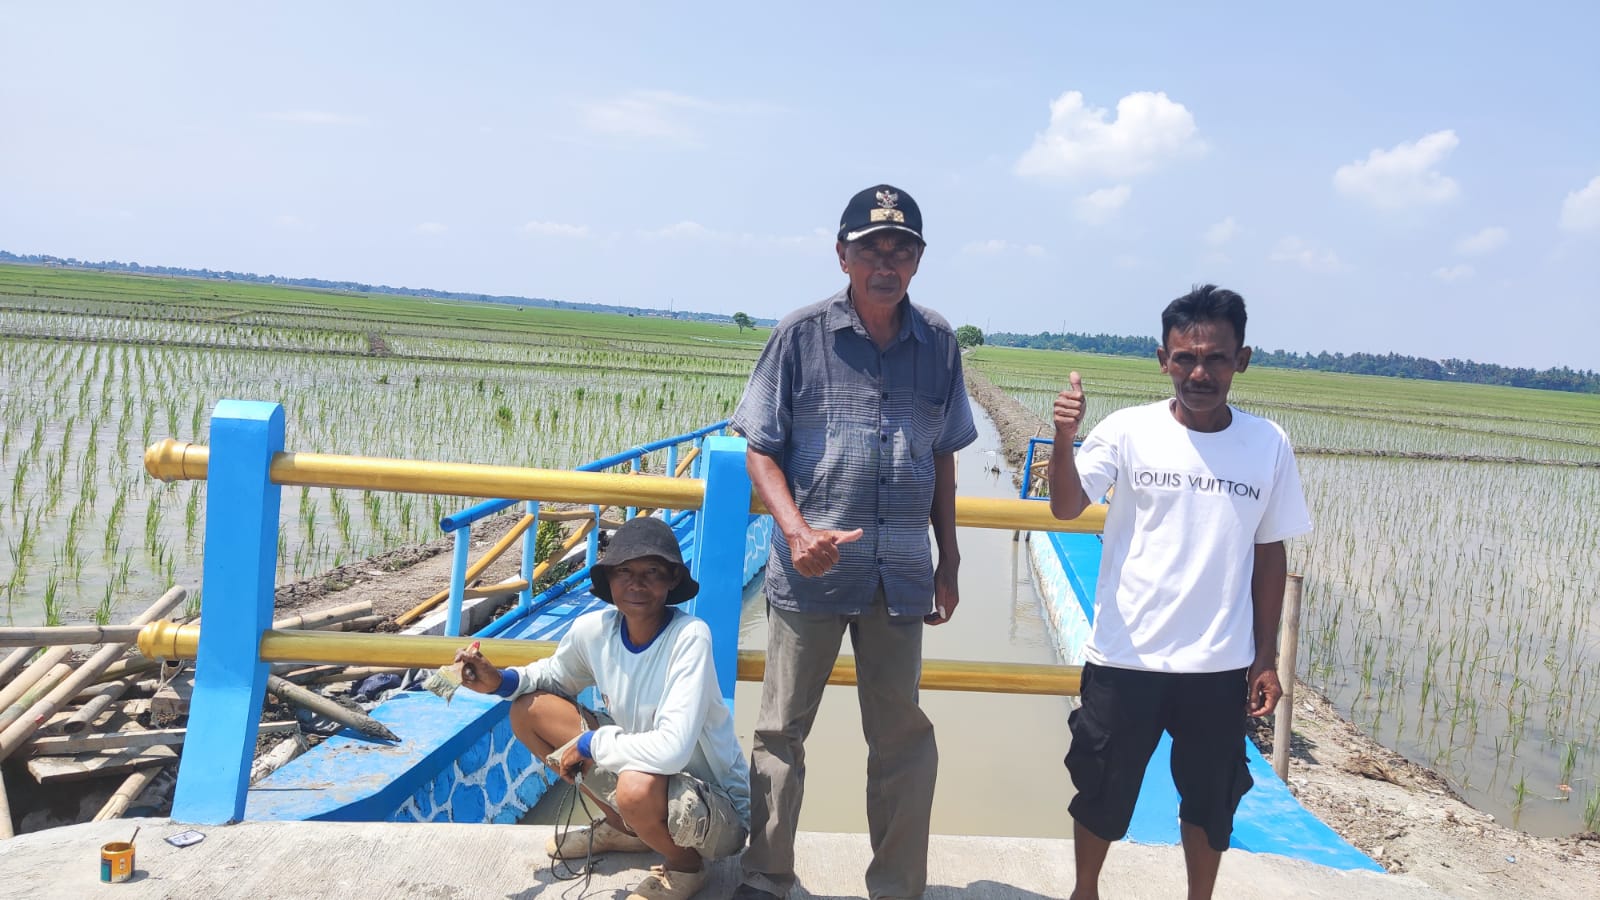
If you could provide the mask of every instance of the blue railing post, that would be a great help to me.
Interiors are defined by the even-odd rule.
[[[707,478],[704,502],[696,521],[693,564],[700,591],[691,611],[710,624],[716,671],[725,700],[732,706],[736,683],[739,634],[747,528],[750,520],[751,484],[746,467],[746,441],[742,438],[718,436],[706,438],[700,458]]]
[[[465,583],[470,547],[470,525],[463,525],[454,532],[454,549],[452,563],[452,573],[447,604],[447,610],[444,634],[452,637],[461,635],[461,623],[464,600]]]
[[[667,456],[665,474],[669,478],[675,477],[678,464],[678,443],[673,443],[667,449]],[[666,510],[662,510],[663,518],[670,520],[672,514],[676,510]]]
[[[274,605],[274,582],[281,489],[269,481],[269,461],[284,446],[284,412],[280,404],[222,399],[211,418],[203,572],[203,630],[198,643],[196,680],[172,812],[173,819],[188,823],[218,825],[240,821],[243,816],[269,666],[258,659],[261,633],[271,627]]]
[[[599,505],[591,505],[591,509],[595,522],[595,526],[589,535],[588,540],[585,567],[591,567],[599,560],[599,545],[601,530],[600,522],[602,509]]]
[[[641,468],[641,457],[636,456],[631,460],[630,469],[630,474],[638,475]],[[638,507],[630,506],[625,509],[624,521],[632,518],[637,515]]]
[[[537,541],[540,522],[538,518],[540,511],[540,501],[527,501],[525,513],[534,519],[524,536],[520,575],[527,585],[520,593],[518,604],[518,611],[526,611],[531,605],[534,593],[532,584],[537,552]]]

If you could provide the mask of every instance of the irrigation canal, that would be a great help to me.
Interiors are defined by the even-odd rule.
[[[1070,837],[1072,821],[1065,810],[1073,792],[1062,760],[1068,746],[1067,698],[935,691],[922,694],[922,704],[934,722],[941,756],[931,830],[940,834],[1044,837]],[[1012,540],[1011,531],[962,527],[959,531],[961,602],[951,622],[926,630],[924,652],[926,658],[1043,663],[1059,663],[1034,585],[1025,542]],[[807,790],[799,826],[802,831],[866,833],[865,796],[866,751],[854,686],[829,686],[807,745]],[[973,405],[980,437],[958,455],[958,491],[962,496],[1016,497],[1010,472],[1000,451],[1000,437],[981,407]],[[765,602],[758,579],[746,594],[740,641],[742,649],[766,649]],[[748,753],[760,700],[760,684],[739,683],[735,700],[737,734]],[[554,790],[523,821],[543,825],[555,822]],[[840,652],[850,653],[848,636]]]

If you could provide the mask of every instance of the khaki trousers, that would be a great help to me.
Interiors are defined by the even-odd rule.
[[[871,611],[858,616],[816,615],[768,608],[769,639],[761,705],[754,734],[751,769],[752,816],[750,845],[742,861],[745,882],[785,897],[794,885],[794,843],[804,790],[805,768],[804,742],[812,727],[829,674],[837,658],[845,630],[849,631],[857,665],[859,705],[867,746],[867,810],[873,858],[865,877],[870,898],[916,898],[925,890],[929,830],[938,759],[933,725],[917,704],[924,622],[918,617],[889,617],[880,589]]]

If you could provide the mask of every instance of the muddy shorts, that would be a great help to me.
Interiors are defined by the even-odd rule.
[[[1079,707],[1069,718],[1072,741],[1065,762],[1077,792],[1068,809],[1075,820],[1101,839],[1115,842],[1126,835],[1148,762],[1164,730],[1172,735],[1171,773],[1180,796],[1179,820],[1203,828],[1214,851],[1227,850],[1238,803],[1253,783],[1245,758],[1246,669],[1200,674],[1159,673],[1090,665],[1083,666]]]
[[[667,790],[668,813],[667,823],[673,842],[679,846],[695,849],[706,859],[717,859],[733,855],[743,848],[748,835],[732,801],[721,789],[688,773],[678,773],[669,778]],[[583,779],[584,786],[607,805],[616,808],[617,774],[596,765]]]
[[[669,778],[667,790],[668,810],[667,823],[673,842],[679,846],[694,849],[707,859],[717,859],[733,855],[744,847],[748,834],[730,797],[719,787],[687,773],[678,773]],[[617,773],[595,765],[583,778],[583,787],[615,811],[616,807]],[[557,693],[575,705],[591,729],[616,723],[607,712],[588,708],[573,698]]]

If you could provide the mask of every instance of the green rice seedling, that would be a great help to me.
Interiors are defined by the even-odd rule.
[[[104,626],[110,623],[113,612],[113,585],[108,582],[104,587],[103,595],[94,612],[94,621],[96,625]]]
[[[44,625],[49,628],[62,624],[59,593],[59,581],[55,573],[51,572],[46,577],[45,589],[42,598],[44,618]]]

